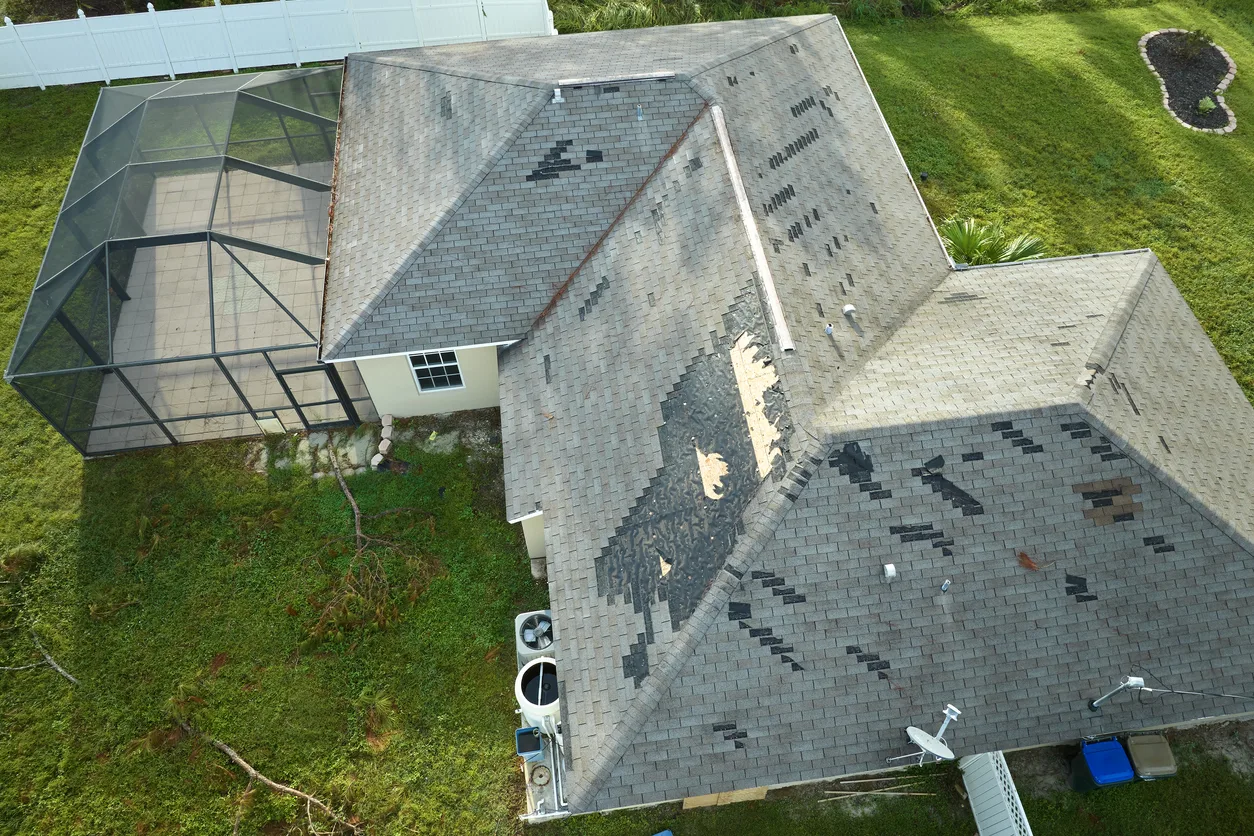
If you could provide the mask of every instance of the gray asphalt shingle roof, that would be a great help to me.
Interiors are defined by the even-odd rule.
[[[526,98],[485,108],[482,132],[448,134],[463,156],[400,176],[392,197],[422,215],[367,232],[370,188],[340,177],[329,283],[346,297],[323,328],[337,357],[426,346],[425,341],[519,341],[501,354],[500,385],[508,518],[543,512],[559,659],[571,810],[582,812],[857,772],[904,751],[904,725],[931,726],[946,701],[965,710],[949,738],[960,755],[1233,711],[1214,701],[1117,701],[1095,716],[1083,704],[1140,665],[1180,688],[1233,691],[1253,674],[1254,519],[1244,487],[1254,483],[1254,412],[1152,253],[1141,251],[954,271],[947,259],[837,21],[828,16],[624,32],[387,53],[349,63],[340,172],[366,168],[369,127],[350,112],[354,69],[412,79],[433,120],[446,83],[469,85],[452,99],[505,87]],[[575,151],[622,136],[645,101],[649,135],[623,144],[619,169],[602,162],[519,187],[543,152],[569,136]],[[732,176],[741,178],[771,277],[758,273]],[[767,299],[775,288],[796,349],[784,353]],[[368,270],[347,253],[374,240],[386,245]],[[624,84],[614,78],[662,69],[675,79]],[[556,80],[585,79],[553,104]],[[404,166],[406,142],[395,142],[388,165]],[[724,116],[731,147],[719,142],[715,110]],[[344,168],[350,134],[364,145]],[[881,576],[889,561],[901,574],[891,586]],[[537,194],[568,199],[552,212]],[[425,188],[444,202],[421,209]],[[1020,550],[1042,569],[1020,566]]]

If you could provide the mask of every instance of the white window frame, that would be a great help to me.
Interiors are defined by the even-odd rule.
[[[412,378],[420,395],[429,395],[458,390],[466,388],[465,377],[461,368],[460,360],[455,349],[439,349],[428,351],[422,351],[408,354],[406,359],[410,369]],[[459,384],[424,389],[417,373],[419,367],[415,366],[415,358],[428,358],[432,355],[437,355],[439,360],[438,367],[446,370],[452,367],[461,381]],[[442,357],[447,354],[453,354],[453,359],[451,364]],[[428,368],[433,368],[429,364]]]

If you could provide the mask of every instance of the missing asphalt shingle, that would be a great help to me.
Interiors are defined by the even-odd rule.
[[[644,679],[648,676],[650,671],[647,653],[646,637],[644,633],[639,633],[637,641],[629,646],[629,654],[622,657],[622,665],[624,678],[633,680],[636,687],[640,687]]]
[[[814,143],[819,139],[819,130],[812,129],[788,144],[780,151],[768,157],[768,163],[771,169],[778,168]]]
[[[453,115],[452,100],[451,93],[445,93],[440,100],[440,114],[442,118],[451,119]]]
[[[789,200],[795,197],[795,188],[790,184],[772,195],[769,201],[763,204],[764,214],[769,215],[780,208]]]
[[[790,654],[795,654],[795,646],[785,643],[784,639],[775,635],[773,628],[756,627],[749,623],[747,619],[728,619],[738,621],[739,626],[748,632],[749,638],[756,638],[760,648],[767,648],[773,658],[777,658],[782,662],[789,665],[792,671],[805,670]],[[748,607],[748,604],[731,604],[737,607]],[[733,612],[738,612],[742,610],[729,610],[729,614]],[[796,596],[803,600],[805,596]],[[785,603],[791,603],[785,599]]]
[[[952,506],[961,510],[964,516],[970,516],[984,514],[984,509],[981,503],[971,495],[940,474],[927,472],[926,466],[920,474],[920,478],[924,484],[929,486],[934,493],[940,493],[943,499],[950,501]]]
[[[579,309],[580,320],[583,321],[587,313],[590,313],[601,297],[609,288],[610,284],[608,276],[603,276],[583,304]]]
[[[551,362],[550,355],[546,354],[543,358],[544,371],[546,384],[551,384]]]
[[[1089,502],[1091,507],[1083,511],[1083,516],[1099,526],[1130,521],[1135,518],[1134,514],[1143,510],[1142,504],[1134,500],[1135,496],[1142,492],[1140,486],[1135,484],[1127,476],[1097,482],[1074,484],[1071,491],[1080,495],[1082,501]]]
[[[865,650],[859,645],[847,645],[845,648],[846,654],[855,656],[855,661],[866,666],[867,671],[877,673],[878,678],[887,680],[888,676],[884,671],[891,668],[890,662],[881,658],[881,654]]]
[[[585,159],[586,163],[603,162],[603,152],[600,150],[590,149],[585,151]]]
[[[564,172],[580,170],[582,165],[573,163],[566,155],[573,144],[573,140],[561,140],[554,144],[532,171],[525,177],[525,181],[533,182],[556,179]]]
[[[1065,589],[1064,590],[1066,595],[1074,597],[1077,602],[1081,603],[1098,600],[1098,596],[1094,594],[1090,594],[1086,578],[1082,576],[1078,576],[1067,573],[1064,580]]]
[[[672,629],[678,629],[692,612],[737,542],[740,517],[763,481],[731,355],[740,335],[767,333],[756,287],[747,284],[724,316],[722,330],[711,335],[712,349],[693,358],[661,404],[662,424],[657,428],[662,464],[645,489],[627,509],[608,544],[595,559],[598,595],[631,593],[636,601],[657,602],[664,598]],[[780,430],[780,442],[785,450],[791,430],[784,394],[777,383],[765,389],[763,413],[767,421]],[[699,456],[693,449],[709,454],[717,453],[727,470],[722,474],[718,497],[687,490],[690,484],[703,485]],[[784,477],[785,459],[776,453],[770,470],[779,480]],[[768,345],[757,345],[753,351],[771,361]],[[675,562],[664,566],[661,554],[677,556]],[[788,484],[800,484],[795,477]]]
[[[946,304],[961,303],[980,300],[988,298],[982,295],[964,291],[951,293],[940,300],[942,304]]]
[[[809,96],[789,108],[793,118],[798,117],[817,105],[816,100],[814,96]]]

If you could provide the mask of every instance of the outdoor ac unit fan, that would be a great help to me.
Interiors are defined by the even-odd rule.
[[[553,645],[553,637],[552,622],[547,613],[538,612],[529,615],[522,623],[520,627],[520,636],[524,644],[531,650],[542,651]]]
[[[557,656],[558,650],[551,612],[547,610],[537,610],[518,614],[515,619],[515,639],[517,663],[520,669],[530,660],[543,656]]]

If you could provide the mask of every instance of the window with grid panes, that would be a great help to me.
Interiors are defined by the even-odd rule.
[[[463,387],[463,383],[455,351],[436,351],[410,355],[409,359],[414,376],[420,391],[424,392]]]

